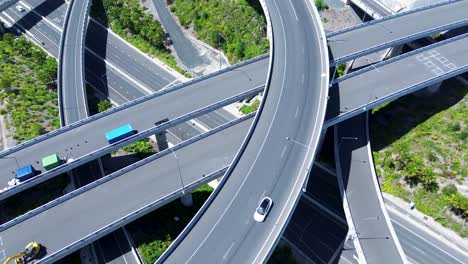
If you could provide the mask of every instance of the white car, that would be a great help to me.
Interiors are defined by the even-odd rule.
[[[269,212],[271,208],[273,203],[272,199],[268,197],[264,197],[261,201],[256,209],[253,217],[255,221],[260,222],[264,222],[265,219]]]
[[[22,12],[26,11],[25,10],[21,5],[18,5],[15,7],[17,11]]]

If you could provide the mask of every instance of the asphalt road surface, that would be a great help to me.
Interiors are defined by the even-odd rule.
[[[83,0],[81,1],[73,1],[71,6],[67,25],[62,34],[63,48],[61,56],[59,59],[59,78],[58,89],[60,89],[61,98],[59,98],[59,104],[61,116],[61,125],[70,124],[85,118],[89,115],[87,100],[85,77],[84,48],[85,29],[87,25],[87,15],[89,0]]]
[[[409,53],[372,65],[361,70],[356,71],[336,80],[335,85],[330,88],[330,98],[328,103],[326,127],[363,112],[385,102],[396,99],[413,91],[424,88],[430,85],[447,79],[468,70],[468,51],[466,48],[468,44],[468,33],[451,39],[428,46],[424,49],[419,49]]]
[[[465,11],[468,10],[468,1],[458,1],[418,11],[414,10],[405,15],[398,14],[381,20],[372,21],[368,23],[360,24],[359,26],[331,33],[327,35],[328,43],[330,50],[330,59],[331,63],[335,64],[351,60],[383,49],[412,41],[436,33],[463,26],[468,24],[468,18]]]
[[[14,172],[17,167],[16,160],[20,166],[27,164],[33,164],[35,169],[42,170],[40,159],[52,153],[57,153],[61,159],[77,158],[95,151],[100,148],[108,146],[105,136],[106,132],[119,127],[130,122],[134,130],[141,131],[154,127],[154,123],[166,118],[173,119],[230,97],[244,92],[253,87],[263,85],[264,79],[254,77],[265,75],[256,73],[249,81],[249,86],[240,85],[245,83],[242,71],[252,72],[259,71],[265,71],[267,60],[264,60],[264,64],[249,64],[236,69],[232,69],[230,73],[219,74],[205,80],[194,83],[186,87],[156,97],[118,111],[119,114],[113,114],[97,119],[73,129],[69,130],[25,148],[20,149],[7,155],[15,159],[0,159],[0,166],[4,172],[0,177],[0,182],[6,186],[8,181],[14,176]],[[35,178],[36,181],[45,179],[44,175],[39,178]],[[159,112],[155,109],[165,109]]]
[[[319,18],[312,12],[313,4],[308,1],[284,1],[267,1],[268,9],[271,15],[274,40],[273,66],[271,80],[258,121],[250,139],[238,162],[231,166],[232,171],[227,173],[224,185],[218,187],[219,192],[204,212],[198,213],[201,217],[186,235],[178,236],[176,245],[158,262],[173,263],[260,263],[268,257],[280,236],[297,202],[317,145],[323,120],[328,83],[328,71],[325,43],[320,41]],[[270,196],[275,204],[265,222],[259,224],[253,220],[253,214],[262,196]]]
[[[59,257],[54,253],[66,254],[79,248],[106,234],[105,232],[88,239],[80,240],[102,228],[108,227],[108,231],[114,230],[127,223],[113,224],[118,220],[128,216],[135,212],[172,195],[171,199],[159,203],[154,209],[182,195],[181,189],[199,181],[214,172],[230,164],[246,133],[251,124],[251,118],[200,140],[178,150],[171,152],[153,162],[149,162],[78,195],[1,232],[4,253],[8,256],[21,251],[32,238],[42,244],[46,250],[46,255],[41,258],[43,260],[52,261]],[[69,248],[65,247],[75,243],[75,247]],[[205,157],[201,162],[200,157]],[[118,202],[118,206],[112,205]]]
[[[360,245],[359,253],[362,249],[362,255],[358,254],[360,259],[368,263],[405,263],[405,257],[390,221],[383,200],[374,170],[369,142],[367,120],[367,114],[361,114],[345,121],[335,126],[335,151],[337,171],[340,178],[338,182],[342,183],[342,187],[346,192],[346,196],[342,198],[347,200],[348,213],[347,216],[348,223],[351,222],[356,234],[355,239],[357,239],[356,243]]]

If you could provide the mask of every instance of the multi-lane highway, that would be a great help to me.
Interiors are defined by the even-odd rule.
[[[285,238],[304,254],[311,263],[357,263],[357,255],[352,242],[347,235],[347,224],[344,214],[335,171],[320,164],[313,168],[306,191],[303,195],[285,232]],[[444,242],[435,234],[428,229],[422,228],[419,224],[405,216],[397,210],[390,207],[388,212],[398,238],[409,262],[415,264],[438,264],[442,263],[459,264],[468,263],[468,256]],[[327,145],[323,147],[334,148]],[[379,261],[385,261],[382,257]]]
[[[416,9],[386,17],[383,19],[376,20],[327,34],[327,38],[330,51],[330,58],[331,64],[336,64],[351,60],[383,49],[412,41],[435,33],[439,33],[444,31],[463,26],[468,24],[468,18],[465,13],[468,8],[468,1],[449,1]]]
[[[346,75],[336,80],[330,90],[330,99],[328,103],[327,116],[325,126],[330,126],[360,113],[362,113],[380,104],[400,97],[404,95],[429,86],[433,84],[457,75],[468,70],[468,57],[460,55],[466,53],[466,47],[468,44],[468,34],[464,34],[393,58],[370,66]]]
[[[58,81],[60,120],[62,125],[70,124],[88,117],[87,92],[86,94],[84,52],[86,30],[88,18],[87,14],[90,0],[83,0],[81,1],[72,1],[67,14],[63,32],[61,38],[61,43],[59,52]]]
[[[269,256],[283,230],[297,202],[312,162],[321,132],[328,86],[328,60],[324,32],[314,6],[310,1],[265,1],[270,14],[273,40],[272,70],[264,100],[264,104],[251,133],[238,157],[233,163],[220,185],[186,230],[176,240],[160,261],[168,263],[253,263],[263,262]],[[265,222],[257,223],[253,218],[254,211],[263,196],[270,196],[275,204]]]
[[[220,175],[231,162],[245,135],[251,124],[253,114],[245,118],[237,120],[218,129],[213,132],[206,132],[204,137],[187,142],[187,146],[163,151],[128,168],[107,176],[86,187],[86,191],[79,189],[66,195],[61,202],[45,210],[41,210],[36,214],[8,228],[8,223],[0,226],[3,249],[8,256],[20,251],[33,238],[46,248],[46,255],[40,260],[49,263],[99,238],[144,214],[149,212],[173,200]],[[84,218],[82,216],[93,216]]]

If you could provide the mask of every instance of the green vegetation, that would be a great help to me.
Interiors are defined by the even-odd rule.
[[[138,158],[142,159],[150,156],[156,153],[152,145],[146,139],[142,139],[144,140],[141,140],[121,148],[125,151],[129,153],[134,153],[136,154]]]
[[[209,0],[173,0],[174,4],[170,6],[170,10],[175,13],[178,18],[181,25],[187,28],[193,26],[198,38],[215,48],[219,48],[220,44],[228,59],[233,63],[244,60],[263,54],[268,51],[269,43],[266,37],[266,23],[262,9],[258,0],[233,0],[229,1]]]
[[[250,104],[247,104],[240,107],[240,111],[244,114],[246,115],[251,113],[257,111],[260,105],[260,101],[256,99],[255,101]]]
[[[299,264],[299,261],[296,260],[293,255],[290,248],[284,245],[279,244],[276,248],[270,258],[268,262],[268,264]]]
[[[108,100],[102,100],[97,103],[98,112],[103,112],[112,108],[112,105],[110,101]]]
[[[337,76],[338,78],[344,76],[346,68],[346,63],[340,63],[342,64],[338,64],[336,68],[337,74]]]
[[[457,232],[464,237],[468,237],[468,199],[458,192],[456,185],[465,183],[465,178],[468,174],[468,140],[466,135],[468,119],[467,94],[468,88],[452,81],[438,92],[430,97],[421,95],[409,95],[374,110],[372,117],[371,136],[374,158],[378,175],[383,179],[382,190],[393,195],[415,203],[417,209],[432,217],[443,225]]]
[[[5,34],[0,36],[0,103],[2,106],[0,110],[0,114],[6,117],[6,128],[14,130],[13,138],[20,142],[28,140],[55,129],[60,126],[57,104],[56,76],[57,70],[57,62],[43,51],[34,45],[24,37],[20,37],[16,39],[10,34]]]
[[[317,11],[322,11],[328,9],[329,9],[329,7],[327,3],[323,0],[315,0],[315,4],[317,9],[319,10]]]
[[[155,20],[152,15],[145,12],[146,8],[141,7],[138,0],[103,0],[105,10],[103,9],[99,0],[94,0],[92,7],[91,15],[95,15],[95,19],[106,25],[108,23],[113,31],[117,34],[142,51],[150,54],[158,58],[176,70],[190,78],[190,75],[178,66],[174,58],[164,44],[165,34],[159,21]],[[106,15],[104,11],[107,11],[107,20],[103,19]]]
[[[135,221],[127,226],[128,230],[132,235],[145,263],[152,264],[158,259],[193,217],[211,193],[213,189],[207,185],[204,185],[195,190],[192,194],[194,203],[193,207],[188,208],[183,206],[178,199]]]

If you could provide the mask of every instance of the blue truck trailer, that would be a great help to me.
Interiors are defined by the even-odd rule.
[[[28,165],[21,167],[16,170],[16,174],[15,178],[17,179],[21,182],[29,179],[35,176],[35,171],[31,164],[30,166],[28,163]]]
[[[106,133],[106,137],[107,141],[111,144],[121,140],[135,134],[136,130],[135,132],[130,124],[127,124],[125,125],[110,131]]]

